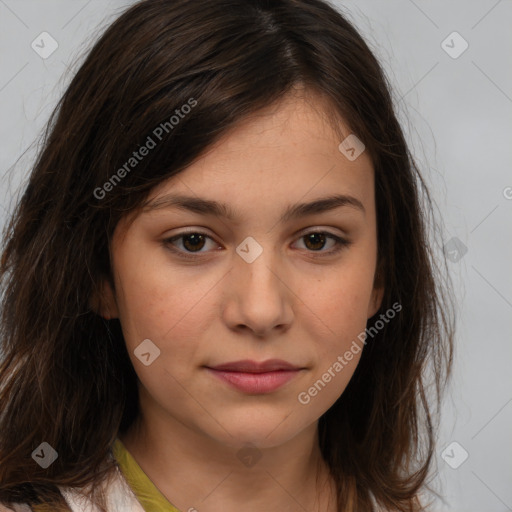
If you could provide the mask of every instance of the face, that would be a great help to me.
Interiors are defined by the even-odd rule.
[[[377,243],[373,167],[365,151],[352,162],[338,148],[341,141],[323,118],[321,101],[290,96],[285,101],[245,120],[180,174],[154,188],[149,199],[156,207],[119,222],[111,244],[115,290],[105,287],[106,306],[103,312],[120,319],[129,355],[140,381],[140,400],[160,416],[184,425],[195,432],[230,446],[250,443],[263,448],[282,444],[314,424],[344,391],[360,359],[362,343],[358,339],[368,320],[379,308],[383,290],[373,288],[377,259]],[[290,364],[296,371],[278,365],[256,375],[241,365],[226,371],[212,369],[222,364],[246,360],[264,362],[275,358]],[[210,208],[173,203],[171,195],[225,203],[232,218]],[[292,211],[297,204],[312,203],[339,195],[349,197],[335,205]]]

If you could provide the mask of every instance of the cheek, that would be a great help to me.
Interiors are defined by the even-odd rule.
[[[368,308],[372,292],[373,269],[357,265],[351,265],[347,264],[313,281],[303,280],[298,295],[304,303],[317,318],[323,332],[328,336],[344,337],[354,334],[354,330],[364,329],[367,320]]]
[[[329,279],[317,281],[314,293],[303,291],[304,302],[314,314],[310,314],[311,323],[308,328],[311,338],[315,343],[315,369],[307,383],[301,388],[302,394],[297,397],[300,404],[311,407],[310,411],[320,415],[334,403],[343,392],[353,375],[360,360],[364,344],[364,332],[367,324],[368,306],[371,297],[373,280],[373,269],[368,261],[354,259],[351,263],[340,267],[339,272],[333,272]]]
[[[209,276],[205,274],[195,280],[190,271],[182,273],[171,269],[161,262],[141,262],[136,266],[133,261],[123,267],[118,267],[120,272],[119,278],[122,282],[118,299],[120,320],[128,349],[133,360],[133,351],[146,339],[150,340],[160,349],[159,362],[166,368],[179,371],[193,360],[199,345],[197,342],[211,320],[214,309],[212,303],[214,288],[218,281],[218,276]],[[136,368],[139,363],[135,358],[134,363]]]
[[[338,343],[336,347],[325,357],[319,361],[317,366],[309,381],[304,384],[298,392],[296,398],[298,410],[305,412],[309,418],[318,418],[331,408],[332,406],[344,392],[356,369],[360,359],[362,351],[362,343],[358,341],[356,344],[346,343]],[[350,354],[348,359],[346,354]]]

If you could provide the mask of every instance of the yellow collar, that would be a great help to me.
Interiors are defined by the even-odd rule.
[[[146,512],[180,512],[177,508],[173,506],[157,488],[141,468],[118,437],[116,439],[113,446],[113,454],[119,465],[120,469],[136,497],[143,507]]]

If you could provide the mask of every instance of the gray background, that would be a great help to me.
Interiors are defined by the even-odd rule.
[[[512,359],[512,241],[511,237],[512,191],[512,65],[512,2],[508,0],[457,1],[427,0],[363,0],[341,2],[337,4],[358,27],[383,64],[394,87],[398,113],[445,223],[445,242],[455,237],[450,268],[458,300],[457,350],[453,381],[446,397],[433,483],[443,498],[435,501],[434,511],[497,512],[512,510],[512,379],[509,372]],[[0,217],[3,228],[7,212],[12,209],[34,159],[39,136],[49,114],[71,78],[76,58],[130,2],[118,0],[0,0],[0,170]],[[58,49],[45,60],[30,46],[44,30],[57,41]],[[463,42],[458,36],[448,36],[456,30],[469,46],[462,54]]]

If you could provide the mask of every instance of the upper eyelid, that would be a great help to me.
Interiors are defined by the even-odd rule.
[[[334,228],[311,227],[313,228],[305,228],[296,232],[294,236],[299,238],[308,234],[314,233],[318,233],[330,235],[335,236],[342,238],[348,237],[347,233],[334,233],[329,230]],[[206,228],[196,228],[180,232],[166,237],[165,240],[179,239],[183,236],[191,234],[199,234],[208,237],[217,242],[216,237],[210,234],[206,231],[203,230]]]

